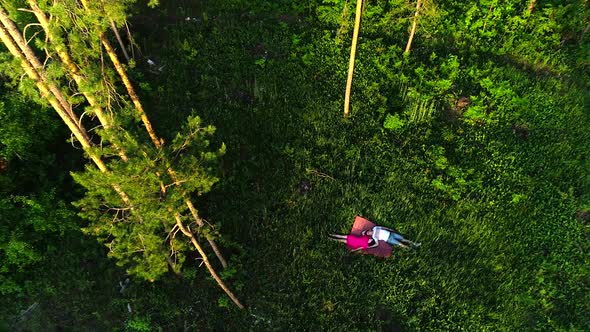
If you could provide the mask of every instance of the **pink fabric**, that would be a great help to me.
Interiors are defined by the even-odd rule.
[[[350,234],[361,236],[361,232],[365,230],[369,230],[373,228],[373,227],[377,225],[367,219],[357,215],[355,218]]]
[[[379,257],[387,257],[391,256],[392,250],[392,246],[388,244],[384,241],[379,241],[377,247],[368,249],[361,251],[364,253],[370,254]],[[371,229],[376,225],[372,222],[360,216],[356,216],[354,222],[352,229],[350,234],[360,236],[362,231]]]
[[[360,248],[365,249],[367,249],[370,238],[369,236],[365,236],[347,235],[346,242],[347,247],[352,250]]]

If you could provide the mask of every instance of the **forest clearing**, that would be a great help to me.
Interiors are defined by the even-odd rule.
[[[590,4],[587,0],[568,1],[302,0],[137,1],[133,0],[0,0],[0,249],[0,331],[317,331],[331,330],[354,331],[581,331],[590,330]],[[381,257],[348,251],[328,235],[353,233],[357,215],[411,239],[412,249],[397,247]]]

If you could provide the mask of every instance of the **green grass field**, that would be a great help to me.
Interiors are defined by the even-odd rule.
[[[361,39],[353,86],[351,118],[342,118],[342,104],[350,37],[339,43],[330,26],[280,5],[257,6],[244,1],[234,6],[203,2],[200,8],[190,8],[188,3],[159,9],[162,16],[178,14],[198,20],[166,26],[138,27],[137,39],[145,55],[165,66],[160,74],[143,77],[150,87],[144,93],[160,131],[172,131],[192,111],[217,128],[215,139],[229,146],[221,168],[221,183],[199,203],[204,217],[220,225],[234,262],[227,279],[239,288],[238,293],[249,308],[246,314],[228,309],[233,318],[215,324],[241,329],[243,323],[252,330],[393,330],[396,326],[403,330],[581,330],[589,328],[588,223],[575,217],[588,197],[588,89],[578,79],[536,70],[505,57],[441,49],[443,60],[419,59],[429,49],[425,44],[406,60],[392,52],[397,49],[373,34]],[[416,252],[396,250],[389,260],[347,253],[343,245],[326,240],[329,232],[347,233],[357,213],[383,225],[396,228],[411,239],[424,243]],[[438,75],[451,77],[456,94],[472,95],[472,105],[489,106],[488,116],[470,121],[440,101],[419,104],[403,92],[416,87],[417,68],[442,62]],[[403,127],[390,129],[384,124],[388,113],[402,115]],[[461,64],[450,70],[444,66],[454,56]],[[301,190],[302,181],[310,183],[311,191]]]

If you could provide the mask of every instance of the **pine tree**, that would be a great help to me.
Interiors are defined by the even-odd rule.
[[[55,43],[55,50],[59,57],[66,66],[69,71],[89,103],[104,129],[109,130],[112,126],[112,116],[105,116],[100,105],[97,105],[97,98],[92,91],[84,90],[85,86],[85,78],[81,75],[72,58],[64,45],[59,42],[64,36],[63,32],[58,29],[50,29],[50,23],[45,15],[35,0],[29,0],[29,4],[44,30],[50,40]],[[114,65],[117,72],[121,78],[123,83],[148,134],[153,143],[157,148],[161,148],[163,141],[157,137],[139,99],[113,49],[105,35],[104,27],[106,23],[102,25],[94,24],[93,26],[96,30],[94,34],[99,35],[100,41]],[[116,6],[111,11],[107,11],[110,7],[90,7],[84,0],[83,2],[86,12],[98,11],[97,17],[109,17],[110,26],[114,26],[115,24],[111,17],[121,17],[121,8]],[[196,210],[190,199],[185,198],[185,202],[195,221],[199,227],[204,227],[204,222],[199,218]],[[227,267],[226,261],[212,238],[206,238],[220,261],[223,267]],[[83,51],[88,49],[88,45],[83,45],[83,49],[79,51],[86,55],[86,61],[93,54],[87,54]],[[119,147],[119,154],[122,159],[126,159],[125,152]],[[175,177],[175,172],[171,167],[166,171],[173,177]],[[69,8],[68,12],[75,12],[79,8]],[[71,48],[80,49],[79,45],[73,44]],[[90,30],[93,21],[92,20],[88,25]],[[75,26],[73,22],[69,25],[63,27]],[[88,62],[86,62],[88,68],[92,68]],[[77,31],[70,31],[69,36]],[[93,18],[96,15],[86,15]]]
[[[422,0],[417,0],[416,4],[416,8],[412,25],[409,38],[408,39],[404,53],[409,55],[411,48],[412,42],[416,31],[417,23],[418,20],[421,3]]]
[[[225,151],[223,146],[217,151],[211,151],[207,140],[214,130],[212,126],[202,127],[198,117],[190,117],[183,133],[179,133],[170,145],[165,145],[156,135],[105,34],[107,28],[117,22],[125,19],[125,3],[104,1],[80,6],[76,1],[40,2],[29,0],[30,6],[47,36],[44,42],[39,42],[48,54],[57,54],[52,66],[67,75],[51,75],[36,57],[4,10],[0,11],[1,26],[0,37],[15,58],[19,59],[24,70],[35,83],[41,94],[59,114],[96,166],[87,166],[85,172],[73,174],[75,180],[88,190],[86,196],[76,204],[81,210],[81,215],[92,221],[85,230],[105,242],[110,250],[109,255],[114,257],[131,272],[149,280],[154,280],[171,266],[175,271],[179,271],[190,243],[198,251],[210,273],[219,285],[239,307],[243,307],[217,274],[190,226],[194,221],[199,229],[203,224],[189,198],[191,194],[208,192],[217,179],[211,175],[215,160]],[[72,94],[66,97],[58,85],[71,76],[90,107],[89,111],[96,116],[102,127],[99,131],[101,145],[94,145],[69,101],[77,91],[70,87]],[[131,102],[117,93],[115,74],[102,63],[102,44],[128,91]],[[133,124],[140,118],[152,142],[152,146],[143,143],[143,135],[135,130]],[[50,11],[55,20],[49,21],[44,11]],[[208,238],[213,249],[220,253],[212,239]],[[220,260],[225,267],[225,261],[219,253]]]
[[[363,0],[357,0],[354,29],[353,34],[351,49],[349,60],[349,67],[348,72],[347,83],[345,92],[344,111],[344,117],[347,117],[349,113],[350,100],[350,96],[352,87],[352,82],[356,52],[358,37],[360,29],[361,16],[362,12],[362,8]]]

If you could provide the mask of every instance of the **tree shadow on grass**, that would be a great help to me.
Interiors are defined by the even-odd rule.
[[[377,325],[377,331],[382,332],[404,332],[409,330],[404,326],[402,317],[389,309],[384,304],[379,304],[376,309],[374,314]]]

